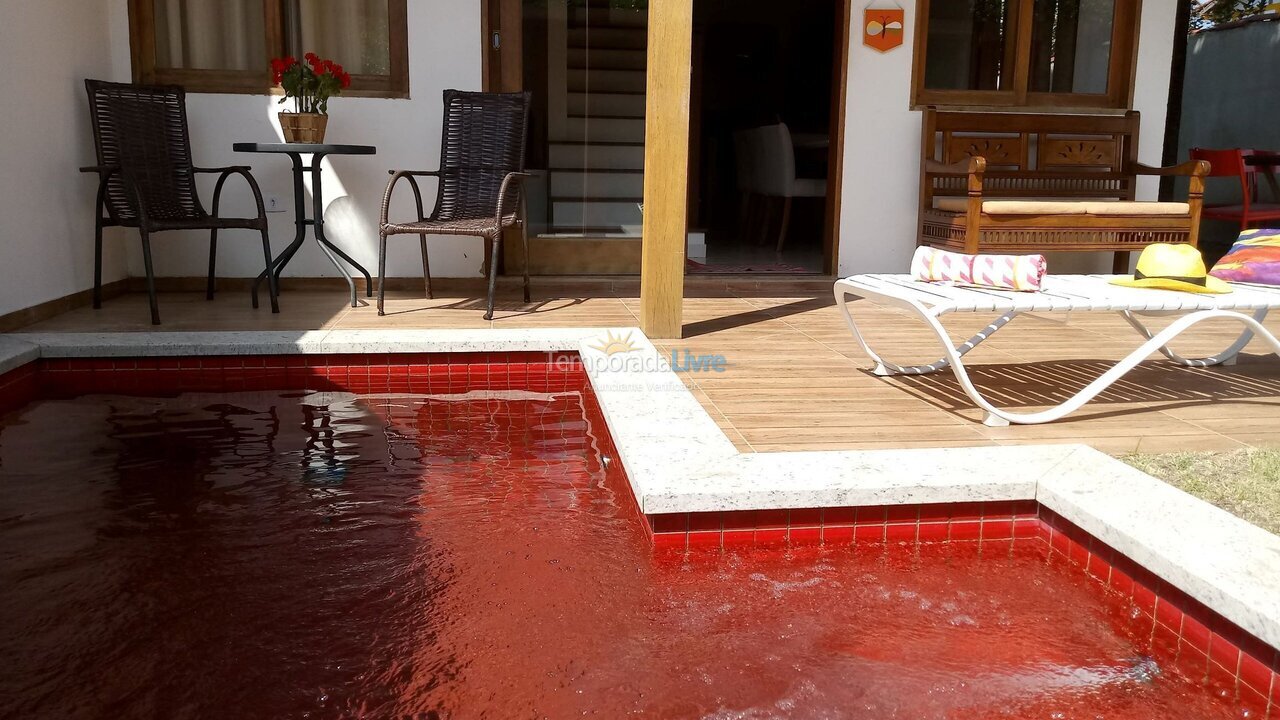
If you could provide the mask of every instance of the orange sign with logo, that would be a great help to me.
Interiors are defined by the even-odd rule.
[[[901,45],[903,41],[903,30],[904,12],[903,8],[881,9],[868,8],[864,12],[864,44],[881,52],[885,52]]]

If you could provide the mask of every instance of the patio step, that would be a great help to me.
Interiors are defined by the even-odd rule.
[[[590,93],[570,92],[567,96],[567,109],[570,117],[594,116],[643,118],[645,114],[646,95],[642,92],[608,93],[594,91]]]
[[[564,138],[566,141],[595,142],[631,142],[644,143],[645,121],[641,118],[614,118],[576,117],[570,116],[566,121],[565,128],[566,134]]]
[[[625,230],[628,226],[639,227],[642,223],[642,212],[639,206],[641,198],[637,197],[624,199],[614,198],[562,198],[552,197],[554,225],[559,226],[622,226]]]
[[[595,143],[589,145],[578,142],[551,142],[549,149],[550,166],[558,168],[583,169],[593,169],[642,170],[644,166],[644,143],[608,144]]]
[[[611,69],[646,70],[646,51],[642,49],[613,49],[609,47],[601,47],[593,46],[589,49],[585,47],[569,48],[568,53],[568,67],[579,69],[588,68]]]
[[[630,198],[643,197],[643,170],[617,170],[551,169],[550,194],[556,197],[585,197]]]
[[[570,26],[576,28],[647,28],[647,10],[635,10],[623,8],[591,7],[587,8],[573,8],[569,18]]]
[[[568,46],[572,48],[643,49],[647,48],[647,27],[569,27],[568,32]]]
[[[571,68],[566,71],[567,88],[569,92],[631,92],[645,93],[647,77],[645,70],[617,70],[595,69],[588,70]]]

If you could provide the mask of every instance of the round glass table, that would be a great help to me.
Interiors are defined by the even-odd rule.
[[[363,275],[366,280],[367,297],[372,297],[372,281],[370,273],[347,253],[326,238],[324,231],[322,181],[322,159],[328,155],[372,155],[376,153],[376,147],[365,145],[287,143],[261,143],[245,142],[233,144],[233,151],[249,153],[271,153],[288,155],[292,163],[296,234],[294,239],[273,261],[272,267],[278,288],[282,271],[304,243],[308,224],[314,228],[314,235],[321,249],[344,276],[349,286],[352,307],[358,306],[358,294],[352,274],[341,261],[348,263]],[[312,218],[306,216],[304,171],[311,171]],[[253,283],[253,294],[256,301],[259,286],[266,277],[265,269]],[[310,155],[309,164],[304,164],[303,155]]]

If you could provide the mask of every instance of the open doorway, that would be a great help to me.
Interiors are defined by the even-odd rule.
[[[690,185],[688,267],[690,272],[822,274],[834,265],[830,207],[838,161],[839,80],[844,52],[845,0],[694,0],[693,73],[691,96]]]

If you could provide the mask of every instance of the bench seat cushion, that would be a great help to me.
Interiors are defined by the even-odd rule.
[[[983,200],[982,211],[987,214],[1085,214],[1084,203],[1068,201],[1034,200]],[[966,211],[967,199],[956,197],[936,198],[935,207],[939,210],[962,213]]]
[[[982,213],[990,215],[1085,215],[1189,215],[1189,204],[1179,202],[1103,201],[1002,200],[983,200]],[[935,208],[942,211],[962,213],[966,211],[967,199],[959,197],[935,198]]]
[[[1178,202],[1106,201],[1091,201],[1084,203],[1088,214],[1099,215],[1190,215],[1190,207],[1188,203]]]

